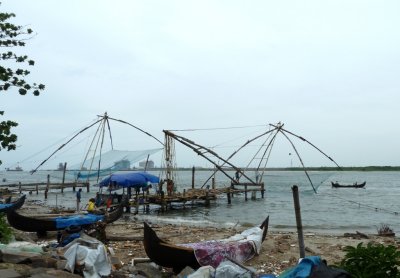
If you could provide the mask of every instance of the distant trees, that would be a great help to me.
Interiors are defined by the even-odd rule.
[[[29,83],[24,79],[30,74],[30,71],[21,67],[28,66],[33,66],[35,62],[24,55],[19,55],[10,50],[13,48],[25,46],[27,40],[31,39],[33,35],[32,29],[10,23],[9,20],[15,16],[16,14],[0,12],[0,46],[3,50],[0,54],[0,58],[1,62],[0,67],[0,93],[3,93],[14,88],[17,89],[20,95],[25,95],[29,92],[31,92],[37,97],[45,88],[45,84]],[[5,149],[8,151],[16,149],[17,136],[11,132],[12,127],[16,127],[18,124],[12,121],[0,121],[0,150]],[[0,115],[4,116],[4,111],[0,110]],[[0,159],[0,164],[2,163]]]

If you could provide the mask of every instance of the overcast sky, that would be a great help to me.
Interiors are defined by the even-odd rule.
[[[14,50],[37,61],[28,80],[46,84],[46,89],[38,98],[31,95],[21,96],[15,91],[1,92],[0,109],[6,112],[0,120],[10,119],[20,123],[14,130],[18,136],[18,150],[11,152],[1,151],[2,169],[45,149],[53,150],[67,138],[106,112],[112,117],[124,120],[147,131],[163,141],[163,129],[204,129],[221,127],[258,126],[260,134],[271,123],[283,122],[285,128],[307,139],[333,158],[340,166],[399,165],[400,149],[399,107],[400,69],[400,1],[337,1],[195,1],[73,0],[65,1],[43,0],[2,0],[1,11],[16,13],[15,24],[27,25],[38,34],[23,48]],[[161,147],[158,142],[129,127],[116,123],[113,135],[115,149],[133,150]],[[258,134],[256,130],[234,129],[230,134],[222,131],[185,132],[180,134],[207,146],[214,146],[235,138],[240,138],[235,147]],[[298,166],[289,142],[283,136],[271,156],[271,166]],[[306,166],[335,166],[312,148],[302,148],[303,142],[292,139],[302,155]],[[201,160],[190,149],[178,147],[177,162],[179,166],[203,165]],[[236,163],[244,166],[253,154],[249,153]],[[38,155],[38,161],[46,157]]]

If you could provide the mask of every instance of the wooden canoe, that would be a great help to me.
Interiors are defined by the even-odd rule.
[[[172,268],[175,273],[178,273],[187,266],[188,266],[194,269],[201,267],[197,260],[195,256],[195,252],[193,248],[184,247],[169,243],[159,238],[154,230],[144,221],[144,240],[143,240],[145,251],[147,255],[152,261],[161,266],[168,268]],[[260,227],[263,231],[262,238],[263,242],[267,234],[268,229],[269,215],[263,222]]]
[[[359,184],[357,183],[347,185],[343,185],[336,182],[331,182],[332,186],[332,187],[337,188],[363,188],[366,184],[365,180],[364,182]]]
[[[11,210],[15,210],[21,208],[23,205],[25,201],[26,197],[26,195],[24,195],[19,198],[19,199],[12,203],[0,204],[0,213],[2,212],[6,213]]]
[[[107,223],[111,223],[115,221],[121,217],[123,213],[125,205],[121,204],[115,208],[115,210],[101,214],[79,214],[63,216],[43,218],[26,216],[18,213],[14,210],[7,211],[7,218],[10,225],[16,229],[24,231],[31,232],[44,233],[48,231],[53,231],[62,230],[72,225],[85,227],[93,224],[98,221],[104,221]]]

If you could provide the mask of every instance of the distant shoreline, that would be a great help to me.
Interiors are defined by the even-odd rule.
[[[366,166],[364,167],[340,167],[342,168],[334,167],[304,167],[306,168],[298,167],[278,167],[260,168],[259,171],[303,171],[305,170],[310,171],[400,171],[400,166]],[[214,168],[195,167],[195,171],[207,171],[214,170]],[[256,171],[256,168],[245,168],[237,167],[242,170],[249,171]],[[183,167],[181,168],[176,168],[176,170],[182,170],[191,171],[193,167],[187,168]],[[234,171],[234,168],[224,168],[224,170],[229,171]],[[154,168],[148,170],[164,170],[164,168]]]
[[[303,170],[312,171],[372,171],[400,171],[400,166],[374,166],[352,167],[326,167],[323,166],[319,167],[308,167],[304,168],[300,167],[275,167],[261,168],[257,171],[305,171]],[[199,167],[201,166],[194,166],[195,171],[212,171],[216,168]],[[192,171],[194,167],[178,167],[173,170],[184,171]],[[159,167],[155,167],[147,169],[149,171],[165,171],[167,168]],[[133,169],[119,170],[120,171],[143,171],[143,168],[131,168]],[[237,167],[242,170],[247,171],[256,171],[256,168],[247,168]],[[235,171],[235,169],[231,167],[227,167],[222,169],[225,171]],[[63,170],[51,169],[43,171],[61,171]],[[76,171],[78,170],[67,169],[67,171]]]

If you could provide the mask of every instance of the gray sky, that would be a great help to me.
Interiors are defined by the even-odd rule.
[[[1,94],[1,109],[7,113],[0,120],[9,119],[18,121],[19,150],[12,152],[1,151],[2,168],[22,160],[46,148],[53,150],[74,132],[86,126],[100,114],[107,112],[111,117],[124,120],[145,130],[163,141],[163,129],[177,129],[267,125],[281,121],[287,129],[309,140],[329,155],[341,166],[399,165],[400,130],[398,126],[400,95],[400,70],[399,1],[184,1],[84,0],[55,1],[51,0],[2,0],[1,10],[16,13],[15,24],[28,26],[38,33],[25,47],[14,51],[31,56],[36,62],[29,80],[46,84],[46,90],[38,98],[31,95],[21,96],[15,91]],[[238,138],[231,146],[237,146],[266,129],[258,126],[259,132],[239,128],[229,132],[219,131],[186,132],[180,134],[203,145],[213,146]],[[160,146],[155,140],[120,124],[112,125],[115,148],[129,150],[156,148]],[[271,166],[298,166],[297,158],[287,155],[294,152],[289,143],[282,137],[271,155]],[[335,166],[322,156],[294,138],[306,166]],[[177,145],[177,161],[179,166],[208,165],[189,149]],[[248,153],[236,161],[240,165],[246,165],[252,154]],[[36,159],[40,162],[45,156],[39,155]]]

